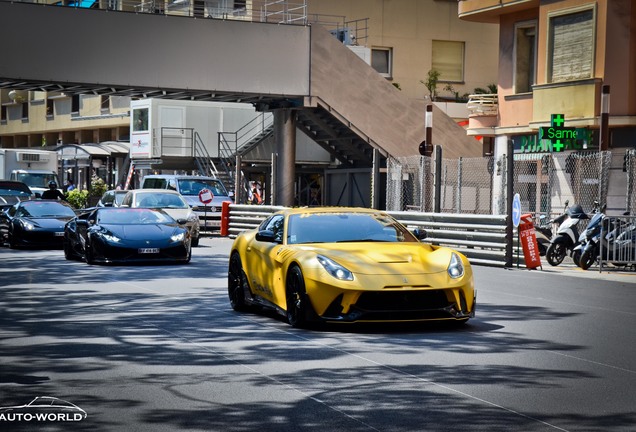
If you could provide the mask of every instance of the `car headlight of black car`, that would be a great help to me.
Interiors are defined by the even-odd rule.
[[[450,277],[455,279],[463,276],[464,272],[464,267],[461,258],[454,252],[452,252],[450,262],[447,270]]]
[[[325,269],[329,274],[339,280],[349,281],[353,280],[353,273],[343,266],[332,260],[331,259],[321,255],[317,255],[317,260]]]
[[[120,238],[111,233],[102,233],[101,236],[106,242],[111,243],[118,243],[122,240]]]
[[[21,226],[22,224],[23,229],[29,231],[35,229],[36,225],[26,220],[19,219]]]
[[[183,242],[186,236],[186,233],[182,231],[174,234],[171,236],[170,241],[175,243],[179,242]]]

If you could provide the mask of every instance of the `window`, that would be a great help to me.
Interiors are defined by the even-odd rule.
[[[464,51],[465,43],[456,41],[442,41],[434,40],[432,46],[432,69],[440,72],[439,81],[446,82],[464,82]]]
[[[372,48],[371,59],[371,66],[379,73],[386,78],[390,78],[392,75],[392,48]]]
[[[27,120],[29,116],[29,103],[27,102],[23,102],[21,105],[21,115],[22,120]]]
[[[80,95],[78,94],[74,94],[76,95],[72,95],[71,102],[71,114],[78,115],[80,110]]]
[[[54,100],[46,98],[46,118],[49,119],[53,119],[54,117]]]
[[[146,108],[133,109],[133,132],[144,131],[148,131],[148,114],[149,108]]]
[[[536,23],[520,23],[516,25],[515,30],[514,61],[514,83],[515,93],[526,93],[532,91],[532,85],[535,84],[536,60]]]
[[[101,113],[109,113],[110,111],[110,99],[109,95],[100,95],[100,109]]]
[[[593,73],[594,47],[595,31],[594,24],[594,9],[588,9],[578,12],[551,16],[549,20],[549,41],[548,78],[550,82],[559,82],[591,78]]]

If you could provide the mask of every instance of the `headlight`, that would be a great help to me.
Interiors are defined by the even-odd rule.
[[[34,224],[31,223],[25,220],[20,220],[20,221],[22,225],[25,230],[32,230],[35,228]]]
[[[464,267],[461,258],[454,252],[452,252],[450,262],[447,270],[450,277],[455,279],[463,276],[464,272]]]
[[[319,262],[325,269],[328,273],[337,279],[349,281],[353,280],[353,274],[349,270],[332,260],[322,255],[318,255],[317,259]]]
[[[184,232],[180,232],[182,233],[175,234],[171,236],[171,241],[174,242],[180,242],[184,240],[185,238],[185,234]]]
[[[101,237],[108,242],[113,243],[117,243],[121,241],[121,239],[111,234],[102,234]]]

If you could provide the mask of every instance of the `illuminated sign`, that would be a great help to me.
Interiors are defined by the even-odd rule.
[[[565,120],[563,114],[551,114],[551,127],[539,127],[539,140],[549,140],[552,144],[552,151],[559,152],[565,150],[566,146],[572,147],[571,142],[577,142],[579,129],[563,127]]]

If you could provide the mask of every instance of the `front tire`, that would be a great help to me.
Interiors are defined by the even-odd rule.
[[[94,256],[92,249],[92,247],[87,243],[85,247],[85,260],[88,265],[92,265],[95,263]]]
[[[247,303],[245,299],[246,276],[243,270],[241,259],[238,253],[234,252],[231,256],[229,265],[228,276],[228,296],[232,309],[238,312],[246,311],[247,307]]]
[[[579,267],[585,270],[589,269],[596,260],[596,251],[592,248],[593,249],[588,249],[583,252],[580,258],[579,263]]]
[[[299,328],[306,328],[308,325],[307,314],[308,308],[308,304],[305,288],[304,278],[301,269],[297,266],[291,267],[287,276],[286,285],[286,316],[289,323],[292,327]]]
[[[579,266],[580,268],[580,259],[582,254],[580,250],[576,250],[572,252],[572,259],[575,265]]]
[[[564,245],[560,243],[551,243],[546,252],[546,258],[549,264],[553,266],[557,266],[561,264],[565,257],[566,253],[566,249]]]

